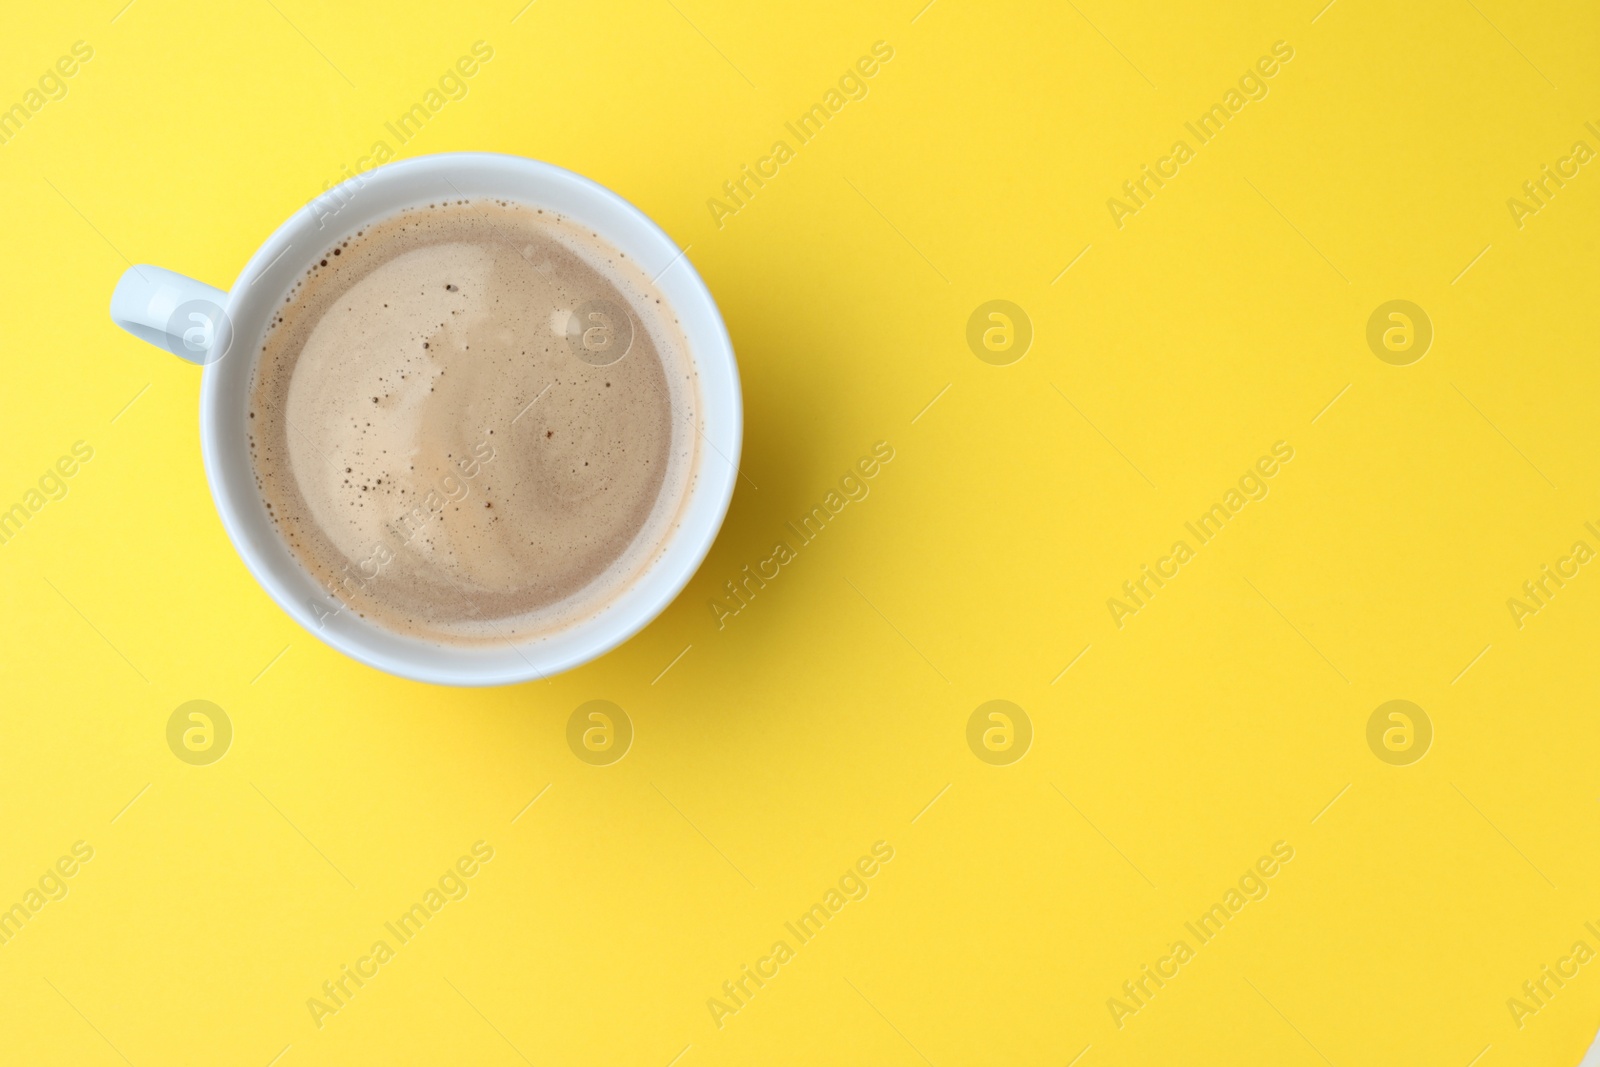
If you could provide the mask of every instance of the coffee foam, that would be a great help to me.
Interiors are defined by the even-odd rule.
[[[599,612],[659,553],[688,495],[698,449],[698,391],[685,340],[658,290],[634,263],[593,234],[554,214],[507,201],[464,200],[420,206],[389,217],[337,241],[285,298],[260,347],[252,389],[250,449],[263,504],[295,556],[330,594],[324,611],[350,610],[402,634],[454,643],[529,639]]]

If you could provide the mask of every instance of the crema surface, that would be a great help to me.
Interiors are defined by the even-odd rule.
[[[549,213],[505,201],[461,200],[422,205],[365,228],[331,246],[288,295],[260,347],[249,414],[251,454],[262,498],[280,534],[328,593],[319,613],[350,610],[401,633],[453,642],[525,638],[596,612],[653,558],[670,531],[691,480],[696,442],[695,380],[681,333],[645,273],[594,235]]]

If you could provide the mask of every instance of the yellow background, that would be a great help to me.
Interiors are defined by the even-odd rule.
[[[1599,522],[1594,305],[1600,177],[1593,162],[1519,230],[1505,202],[1600,123],[1600,15],[1582,3],[985,3],[963,0],[742,5],[717,1],[348,4],[107,2],[17,6],[0,41],[0,106],[16,101],[79,39],[96,54],[0,153],[4,201],[0,507],[16,502],[79,439],[96,455],[0,552],[0,907],[18,900],[79,839],[96,854],[0,953],[0,1062],[21,1064],[608,1063],[1133,1064],[1575,1064],[1600,1024],[1600,964],[1591,963],[1519,1030],[1505,1002],[1600,922],[1596,696],[1600,574],[1592,563],[1519,631],[1505,602]],[[399,155],[473,149],[523,154],[572,168],[618,190],[689,249],[725,315],[745,378],[745,473],[710,559],[673,607],[619,651],[547,683],[454,692],[393,679],[338,656],[290,622],[249,578],[215,518],[197,449],[197,370],[114,329],[106,302],[128,261],[161,264],[226,287],[267,233],[355,161],[479,39],[495,56]],[[856,502],[721,631],[707,603],[881,439],[897,453]],[[305,1004],[479,839],[496,850],[469,887],[319,1030]],[[1119,231],[1105,204],[1280,39],[1296,52],[1269,86]],[[869,888],[719,1030],[706,1005],[879,839],[896,850]],[[1105,604],[1280,439],[1296,458],[1121,630]],[[1117,1028],[1106,1005],[1280,839],[1295,859],[1139,1013]],[[881,39],[895,57],[748,205],[718,226],[706,204]],[[1364,342],[1372,309],[1400,297],[1426,308],[1437,336],[1416,365],[1380,363]],[[997,297],[1026,308],[1036,339],[1013,366],[981,363],[964,341],[972,309]],[[591,698],[624,707],[637,736],[620,763],[587,766],[566,745],[567,718]],[[1420,763],[1390,767],[1366,746],[1367,718],[1387,699],[1416,701],[1436,731]],[[166,746],[167,717],[192,698],[224,707],[236,734],[221,762],[190,767]],[[1022,706],[1035,735],[1020,763],[988,766],[966,746],[967,718],[991,698]]]

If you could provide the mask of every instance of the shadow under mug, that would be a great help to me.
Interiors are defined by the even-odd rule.
[[[569,170],[521,157],[483,153],[448,153],[391,163],[354,177],[311,201],[268,237],[227,293],[162,268],[138,264],[123,274],[111,299],[111,318],[125,330],[203,367],[200,395],[200,440],[208,483],[224,528],[250,572],[282,609],[323,642],[357,660],[398,676],[446,685],[506,685],[549,676],[589,661],[629,639],[666,608],[692,577],[711,547],[731,502],[742,440],[743,416],[739,377],[732,346],[714,300],[683,252],[646,215],[616,194]],[[589,228],[637,263],[654,281],[679,322],[697,378],[699,420],[696,459],[678,522],[648,566],[594,612],[557,631],[514,641],[450,644],[402,635],[363,619],[300,565],[274,528],[255,483],[246,428],[254,359],[273,313],[310,266],[346,236],[405,208],[448,199],[500,198],[544,208]]]

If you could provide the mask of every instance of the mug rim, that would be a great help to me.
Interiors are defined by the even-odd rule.
[[[228,537],[253,578],[296,623],[333,649],[367,665],[415,681],[456,686],[498,686],[547,678],[593,660],[623,644],[660,615],[683,591],[709,553],[731,504],[743,434],[743,406],[737,363],[719,308],[682,248],[643,211],[612,190],[580,174],[543,161],[502,153],[448,151],[383,164],[339,183],[292,212],[254,252],[228,290],[224,310],[226,355],[203,366],[200,394],[201,452],[211,496]],[[327,629],[245,531],[249,505],[261,497],[256,487],[228,474],[220,457],[228,442],[246,437],[246,428],[223,409],[241,388],[224,389],[224,364],[247,356],[249,370],[235,372],[247,397],[257,353],[238,351],[241,344],[253,347],[265,326],[266,312],[241,319],[250,286],[287,255],[307,224],[301,214],[342,195],[351,197],[374,182],[406,181],[429,172],[496,169],[518,173],[533,189],[498,194],[537,205],[537,192],[560,187],[602,205],[626,223],[597,232],[612,247],[622,247],[622,232],[674,254],[656,276],[657,282],[669,270],[687,272],[673,283],[688,290],[675,298],[656,285],[678,318],[699,383],[697,455],[679,505],[680,519],[638,571],[598,608],[574,622],[521,641],[505,640],[518,658],[494,666],[481,650],[501,644],[457,644],[406,635],[376,623],[360,624],[375,632],[371,640],[412,645],[430,661],[376,648],[360,638],[361,628]],[[541,655],[541,643],[591,630],[588,639],[558,654]],[[278,555],[305,574],[310,573],[274,530],[271,537]],[[628,604],[625,614],[611,610],[647,584],[655,587]],[[699,305],[699,327],[691,330],[686,300]],[[712,410],[709,391],[727,399],[720,410]],[[296,272],[312,259],[310,251],[293,262]],[[380,219],[404,208],[390,207],[373,215]],[[344,231],[334,226],[327,240]]]

